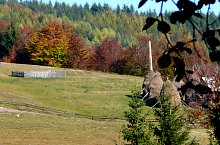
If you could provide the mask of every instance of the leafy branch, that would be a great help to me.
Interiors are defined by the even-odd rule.
[[[196,47],[195,43],[201,40],[205,44],[209,51],[209,57],[212,62],[220,62],[220,50],[218,49],[220,45],[220,41],[218,36],[220,35],[220,29],[212,29],[208,28],[213,24],[219,20],[216,20],[211,23],[209,21],[209,15],[211,7],[210,5],[217,3],[215,0],[199,0],[197,4],[189,0],[179,0],[176,2],[172,0],[173,4],[179,9],[171,13],[169,20],[170,24],[165,21],[163,15],[162,11],[164,6],[164,2],[166,2],[169,0],[158,0],[154,1],[157,3],[161,2],[161,7],[159,15],[156,17],[146,17],[146,23],[142,29],[146,31],[157,22],[157,30],[164,34],[167,42],[167,50],[165,50],[163,54],[158,61],[158,65],[162,68],[166,68],[171,65],[175,65],[175,73],[178,77],[180,81],[186,72],[185,67],[185,63],[182,58],[182,51],[192,55],[192,49],[196,52],[197,56],[204,61],[207,61],[199,53]],[[177,23],[184,24],[188,21],[192,27],[193,33],[193,40],[188,41],[188,43],[181,41],[177,42],[174,46],[169,37],[171,29],[170,25],[172,24],[174,25]],[[201,28],[199,28],[193,18],[206,19],[206,29],[204,33]],[[208,9],[206,13],[206,17],[204,18],[201,14],[201,9],[208,4]],[[143,6],[148,0],[141,0],[138,6],[139,8]],[[192,48],[187,48],[186,44],[192,43]],[[195,35],[197,31],[200,36]],[[177,69],[181,67],[181,69]]]

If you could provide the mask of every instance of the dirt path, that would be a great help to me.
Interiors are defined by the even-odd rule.
[[[26,113],[26,111],[24,111],[13,109],[2,107],[0,107],[0,112],[4,112],[17,113]]]
[[[7,108],[3,107],[0,107],[0,113],[6,113],[4,112],[9,113],[17,113],[17,114],[21,113],[19,114],[24,113],[36,114],[40,114],[42,113],[31,112],[25,111],[14,109]]]

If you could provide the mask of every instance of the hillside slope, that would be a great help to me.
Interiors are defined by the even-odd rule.
[[[123,116],[123,112],[127,107],[128,99],[127,95],[131,94],[131,90],[137,87],[139,89],[141,88],[142,78],[138,77],[105,73],[92,71],[75,70],[71,69],[65,69],[67,74],[67,78],[63,79],[49,79],[31,78],[27,78],[11,77],[11,71],[14,70],[20,71],[31,70],[49,70],[60,69],[58,68],[46,67],[42,66],[26,65],[18,64],[2,63],[1,61],[0,66],[0,100],[3,101],[26,103],[33,104],[53,109],[57,109],[65,111],[84,114],[89,115],[106,115]]]
[[[0,101],[24,103],[70,112],[93,116],[114,116],[123,117],[123,113],[128,107],[127,103],[129,99],[126,95],[131,95],[131,90],[136,87],[140,88],[143,78],[139,77],[113,74],[98,72],[78,70],[68,69],[64,69],[67,73],[67,78],[63,79],[47,79],[25,78],[19,78],[10,76],[12,70],[18,70],[22,71],[27,70],[53,70],[58,68],[39,66],[4,63],[0,62]],[[51,144],[55,145],[66,144],[76,145],[83,144],[92,145],[99,144],[103,145],[108,144],[115,144],[115,141],[120,144],[124,144],[120,135],[121,125],[126,123],[122,120],[93,120],[77,116],[69,116],[69,117],[53,115],[48,115],[36,113],[27,113],[15,111],[10,113],[6,112],[0,112],[0,130],[1,134],[0,139],[0,144],[17,145],[39,145],[37,144],[46,145]],[[192,138],[196,137],[202,145],[208,144],[208,142],[206,130],[192,130]],[[0,105],[4,107],[13,108],[13,106],[8,106]],[[146,107],[145,111],[152,110]]]

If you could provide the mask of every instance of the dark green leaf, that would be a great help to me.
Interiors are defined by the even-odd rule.
[[[170,27],[169,24],[163,21],[159,21],[158,24],[158,28],[157,26],[158,31],[162,32],[163,33],[168,33],[170,31]]]
[[[179,10],[182,10],[183,9],[184,1],[185,0],[180,0],[177,2],[177,6]]]
[[[180,11],[175,11],[177,12],[173,12],[170,17],[170,21],[173,25],[174,24],[178,21],[179,18],[178,17],[180,14],[179,15]]]
[[[191,49],[186,47],[182,47],[182,51],[186,51],[187,53],[192,54],[192,50]]]
[[[199,18],[205,18],[199,13],[194,13],[193,15]]]
[[[184,49],[187,53],[192,54],[192,50],[189,48],[184,48]]]
[[[177,83],[178,82],[185,76],[185,68],[182,68],[177,66],[175,69],[174,74],[174,76],[178,76],[176,78]]]
[[[189,42],[196,42],[198,40],[194,38],[195,39],[193,39]]]
[[[168,0],[156,0],[156,3],[161,2],[161,1],[166,2]]]
[[[175,72],[176,74],[176,81],[178,82],[183,78],[185,73],[181,72],[183,71],[180,72],[176,70]]]
[[[175,65],[175,70],[174,75],[177,76],[176,79],[176,81],[179,81],[184,77],[185,73],[185,64],[183,60],[178,57],[172,57],[172,59]]]
[[[215,4],[216,0],[199,0],[197,7],[198,11],[199,10],[203,7],[203,5]]]
[[[138,6],[138,8],[142,7],[147,1],[148,0],[141,0]]]
[[[214,51],[213,51],[209,53],[210,60],[213,62],[217,61],[218,60],[220,56],[218,56],[218,54]]]
[[[161,68],[165,68],[171,65],[171,56],[169,54],[165,54],[158,59],[158,64]]]
[[[197,11],[197,7],[196,4],[190,1],[186,1],[188,2],[185,4],[184,10],[188,11],[188,13],[193,13],[191,14],[195,13],[196,9]]]
[[[220,60],[220,51],[217,51],[216,56],[217,54],[217,61],[219,64]]]
[[[149,28],[157,21],[157,19],[150,17],[149,16],[146,20],[146,23],[144,27],[143,26],[143,30],[147,30]]]
[[[148,23],[155,23],[153,22],[158,21],[158,19],[151,17],[147,17],[149,18],[146,18],[145,22]]]
[[[216,0],[202,0],[206,3],[203,4],[207,5],[211,4],[215,4]]]
[[[217,48],[215,47],[210,47],[209,49],[212,51],[216,51]]]
[[[216,47],[220,45],[220,41],[215,37],[208,37],[207,39],[206,37],[206,41],[211,48],[212,48]]]
[[[178,21],[183,24],[184,24],[186,20],[190,18],[190,16],[184,11],[175,11],[177,12],[173,12],[170,17],[170,21],[173,25],[174,24]]]
[[[179,40],[176,44],[177,49],[178,48],[182,48],[185,44],[184,42],[180,41]]]
[[[195,12],[195,11],[197,8],[197,6],[195,5],[196,4],[191,1],[187,0],[179,0],[177,3],[177,8],[178,6],[179,10],[184,10],[188,12],[189,13]]]
[[[203,0],[199,0],[197,7],[198,10],[200,10],[203,6],[204,3]]]
[[[191,74],[193,74],[193,71],[191,70],[187,70],[184,72]]]
[[[178,57],[172,57],[173,60],[176,66],[176,67],[180,68],[184,68],[185,70],[185,64],[183,60]]]
[[[181,41],[179,41],[177,42],[175,47],[179,49],[174,49],[174,52],[176,50],[180,50],[181,52],[185,51],[190,54],[192,54],[192,50],[186,47],[184,47],[185,45],[185,43]]]
[[[204,40],[209,37],[214,37],[215,35],[215,31],[213,30],[207,30],[207,31],[203,33],[203,40]]]

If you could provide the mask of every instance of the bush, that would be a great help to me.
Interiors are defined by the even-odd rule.
[[[218,105],[212,106],[210,107],[210,111],[211,115],[210,117],[211,123],[212,128],[213,126],[213,133],[211,137],[212,137],[214,141],[215,139],[217,143],[220,144],[220,104],[216,104]],[[210,144],[212,145],[213,144],[210,140]]]

